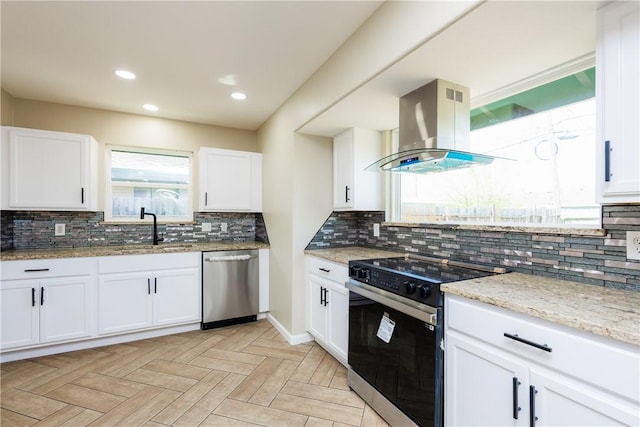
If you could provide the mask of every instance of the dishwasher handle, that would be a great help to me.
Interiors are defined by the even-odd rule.
[[[230,262],[243,261],[247,261],[253,258],[256,258],[256,256],[248,255],[230,255],[226,256],[215,256],[205,257],[204,260],[208,262]]]

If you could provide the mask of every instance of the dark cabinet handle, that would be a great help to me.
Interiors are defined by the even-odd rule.
[[[208,194],[209,193],[205,192],[205,206],[209,205],[208,204]]]
[[[605,182],[610,182],[611,175],[610,166],[610,161],[611,145],[609,140],[608,140],[604,142],[605,151],[604,154],[604,159],[605,159],[604,163],[605,173]]]
[[[324,288],[324,306],[326,307],[328,303],[327,297],[328,291],[328,289],[326,288]]]
[[[324,291],[324,289],[321,285],[320,290],[320,304],[323,305],[324,303],[323,297],[324,295],[323,289]]]
[[[324,272],[328,273],[332,270],[324,268],[323,268],[319,268],[319,270]]]
[[[533,385],[530,385],[529,389],[529,393],[530,415],[530,427],[535,427],[535,423],[538,419],[538,418],[535,414],[535,396],[538,392]]]
[[[36,294],[36,289],[34,288],[32,288],[32,307],[35,307],[36,301],[35,292]]]
[[[40,269],[26,269],[23,271],[28,273],[31,272],[44,272],[49,271],[49,268],[42,268]]]
[[[513,418],[517,420],[518,418],[519,412],[521,408],[518,403],[518,387],[521,383],[518,379],[517,377],[513,377],[512,381],[512,389],[513,395],[512,399],[513,405]]]
[[[81,203],[84,204],[84,189],[82,186],[81,191]]]
[[[349,194],[350,189],[349,186],[345,186],[345,202],[349,202],[350,201]]]
[[[154,294],[158,293],[157,292],[157,278],[154,278]]]
[[[149,296],[151,294],[150,285],[150,278],[147,279],[148,283],[148,292]]]
[[[516,334],[514,334],[504,333],[504,336],[513,340],[526,344],[545,351],[548,352],[552,352],[552,348],[550,347],[546,344],[539,344],[529,340],[520,337]]]
[[[44,302],[44,287],[41,287],[40,290],[41,294],[40,295],[40,305],[42,306]]]

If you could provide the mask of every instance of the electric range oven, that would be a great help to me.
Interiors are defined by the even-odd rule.
[[[408,254],[402,257],[353,261],[349,262],[349,320],[348,385],[388,422],[394,426],[420,425],[441,427],[443,423],[443,386],[444,382],[443,359],[443,297],[439,287],[441,283],[469,279],[507,272],[503,269],[497,269]]]

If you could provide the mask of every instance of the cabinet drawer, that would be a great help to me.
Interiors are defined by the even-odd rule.
[[[348,279],[348,267],[344,265],[314,257],[308,255],[307,260],[307,268],[309,273],[317,275],[339,283],[344,284]]]
[[[537,363],[546,368],[553,369],[621,395],[640,403],[640,383],[628,379],[640,377],[640,348],[635,346],[560,325],[490,305],[454,296],[446,295],[446,306],[447,328],[458,331],[492,346]],[[545,351],[528,344],[506,337],[505,333],[542,345],[547,345],[551,351]]]
[[[18,260],[16,261],[2,261],[1,266],[0,279],[5,280],[43,278],[67,276],[90,275],[94,269],[95,263],[95,258],[65,258],[63,259]]]
[[[151,270],[183,268],[192,267],[199,267],[201,263],[201,252],[190,252],[186,253],[155,254],[110,256],[98,258],[98,274],[127,272],[140,271],[147,271]]]

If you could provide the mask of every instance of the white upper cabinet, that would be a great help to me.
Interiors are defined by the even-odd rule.
[[[2,209],[17,210],[62,210],[95,211],[97,207],[97,142],[89,135],[75,134],[23,128],[2,127]]]
[[[201,148],[199,153],[200,159],[200,184],[199,207],[201,211],[262,212],[262,155],[259,153],[209,148]]]
[[[598,11],[598,38],[596,51],[597,95],[597,183],[596,187],[598,202],[605,204],[609,203],[640,202],[640,95],[640,18],[639,3],[634,1],[627,2],[613,2]]]
[[[383,210],[381,192],[381,173],[365,171],[365,168],[382,157],[382,140],[380,132],[359,128],[352,128],[335,137],[333,143],[333,171],[334,175],[333,206],[335,210]]]

